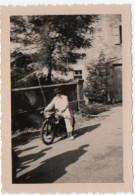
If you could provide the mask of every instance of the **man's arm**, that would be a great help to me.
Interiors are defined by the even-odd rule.
[[[44,112],[50,111],[55,105],[54,100],[55,102],[54,98],[50,103],[51,104],[47,104],[49,105],[44,109]]]
[[[67,96],[64,97],[65,108],[61,111],[64,112],[68,107],[69,109],[69,104]]]

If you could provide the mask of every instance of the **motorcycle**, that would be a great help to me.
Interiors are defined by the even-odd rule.
[[[43,123],[43,124],[40,131],[41,139],[42,140],[44,144],[48,145],[52,144],[56,136],[57,137],[63,137],[67,136],[67,132],[65,122],[63,117],[57,114],[57,111],[53,112],[49,111],[50,112],[44,112],[45,120]]]

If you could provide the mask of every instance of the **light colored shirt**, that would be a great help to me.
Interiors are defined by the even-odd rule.
[[[67,118],[71,117],[70,111],[69,108],[69,104],[67,96],[63,95],[59,95],[61,96],[55,96],[48,106],[45,108],[45,111],[49,111],[54,108],[64,117],[69,117]]]

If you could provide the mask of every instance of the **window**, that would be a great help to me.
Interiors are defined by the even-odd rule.
[[[115,44],[116,45],[121,45],[122,43],[122,26],[121,25],[119,26],[114,28]]]
[[[122,44],[122,26],[120,24],[119,28],[120,40],[120,44]]]
[[[82,79],[82,70],[75,70],[74,73],[74,79]]]

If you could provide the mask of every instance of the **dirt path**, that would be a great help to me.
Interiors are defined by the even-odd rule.
[[[17,171],[17,182],[24,183],[54,183],[52,182],[61,183],[106,183],[110,182],[113,183],[122,182],[123,174],[123,168],[122,155],[123,151],[122,142],[122,106],[111,108],[111,110],[102,113],[92,119],[85,120],[76,116],[77,121],[75,133],[75,137],[76,137],[74,141],[67,139],[59,141],[56,139],[54,144],[47,146],[42,143],[40,139],[38,130],[32,133],[30,132],[27,139],[21,135],[20,138],[20,143],[21,144],[17,145],[19,136],[13,138],[14,148],[20,158],[21,166]]]

